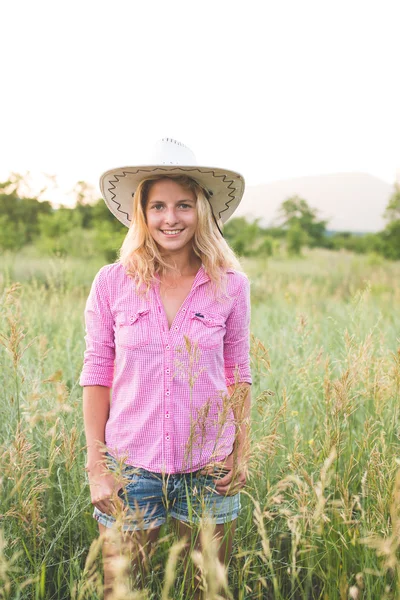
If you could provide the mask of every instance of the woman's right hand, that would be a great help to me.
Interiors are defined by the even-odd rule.
[[[118,491],[123,487],[117,477],[103,465],[98,465],[92,469],[87,468],[92,504],[96,507],[103,513],[107,515],[112,515],[116,510],[118,508],[122,509],[124,505],[123,501],[118,495]]]

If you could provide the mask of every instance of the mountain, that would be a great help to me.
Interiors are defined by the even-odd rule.
[[[382,216],[395,187],[378,178],[365,173],[339,173],[288,179],[255,186],[250,186],[246,188],[243,199],[234,216],[259,217],[264,226],[271,225],[278,215],[278,208],[284,200],[293,195],[298,195],[305,199],[311,207],[317,209],[319,218],[329,220],[327,228],[331,230],[344,231],[375,232],[384,228],[385,224]]]

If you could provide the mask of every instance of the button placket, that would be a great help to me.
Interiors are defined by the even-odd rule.
[[[163,429],[164,431],[164,455],[166,463],[172,465],[173,463],[173,444],[171,438],[171,429],[172,425],[171,420],[171,411],[170,402],[172,379],[171,373],[172,371],[171,365],[173,356],[171,334],[167,331],[166,338],[167,343],[165,347],[165,366],[164,389],[164,421],[165,425]]]
[[[155,297],[157,301],[159,322],[162,344],[164,351],[164,362],[165,366],[164,377],[164,418],[165,416],[163,431],[163,446],[164,462],[166,466],[174,467],[174,452],[173,439],[174,431],[170,400],[172,387],[172,363],[174,351],[174,346],[177,342],[181,343],[179,333],[182,329],[182,325],[186,318],[194,295],[198,286],[205,282],[210,278],[205,278],[203,270],[200,269],[193,283],[192,288],[184,302],[185,306],[180,308],[170,329],[165,310],[160,295],[158,286],[155,287]]]
[[[174,445],[173,438],[174,432],[170,401],[172,385],[172,365],[174,350],[174,340],[173,335],[175,331],[175,325],[170,329],[168,323],[167,316],[161,300],[158,286],[154,291],[158,310],[157,311],[161,342],[164,353],[164,380],[163,397],[164,405],[163,410],[162,435],[163,459],[167,468],[173,468],[174,464]]]

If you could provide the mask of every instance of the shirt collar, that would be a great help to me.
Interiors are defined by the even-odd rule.
[[[203,264],[201,264],[195,276],[193,283],[193,287],[197,287],[197,286],[207,282],[211,280],[209,276],[206,272]],[[158,273],[155,273],[154,277],[159,283],[160,279],[160,278]]]
[[[195,277],[194,283],[196,286],[211,280],[209,276],[206,272],[203,264],[202,264],[199,269]]]

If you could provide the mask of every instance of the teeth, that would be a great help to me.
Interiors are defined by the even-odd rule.
[[[174,235],[175,234],[180,233],[181,230],[162,230],[164,234],[170,235]]]

